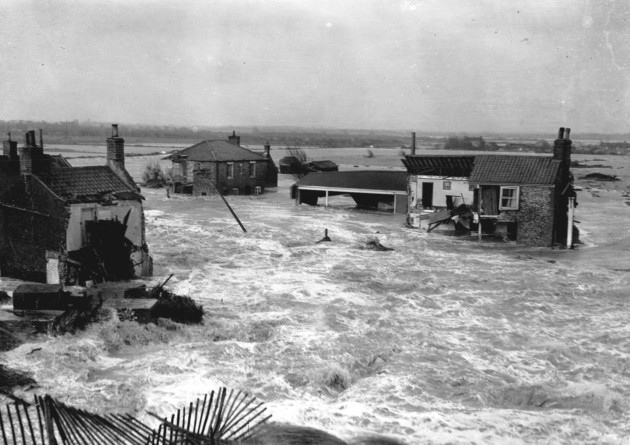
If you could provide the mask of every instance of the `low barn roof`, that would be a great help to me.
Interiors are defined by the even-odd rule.
[[[446,176],[444,177],[466,177],[470,176],[475,158],[475,156],[465,155],[407,155],[402,161],[409,173],[417,175]]]
[[[41,178],[44,182],[53,192],[64,200],[78,202],[91,199],[108,193],[115,194],[125,194],[128,196],[134,196],[138,199],[141,198],[132,187],[124,181],[108,166],[87,166],[83,167],[59,168],[53,169],[46,175]]]
[[[317,170],[326,171],[337,171],[339,166],[335,163],[329,160],[320,160],[318,161],[312,161],[307,164],[308,166],[313,168]]]
[[[551,185],[555,183],[557,179],[561,162],[549,156],[529,156],[507,155],[477,155],[473,170],[469,180],[470,184],[519,185]]]
[[[209,140],[200,142],[192,146],[171,155],[166,158],[176,162],[180,158],[185,158],[187,160],[199,162],[223,162],[246,161],[257,161],[266,160],[267,158],[260,154],[256,153],[237,145],[224,141],[213,141]]]
[[[373,190],[407,191],[407,172],[403,171],[393,171],[366,170],[362,171],[322,172],[310,173],[302,178],[297,182],[297,186],[308,186],[334,188],[347,188]]]

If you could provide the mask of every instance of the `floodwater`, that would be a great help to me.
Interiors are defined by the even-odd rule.
[[[147,233],[157,280],[174,273],[168,287],[205,305],[205,325],[172,330],[162,327],[141,327],[111,317],[78,334],[41,339],[0,355],[0,363],[32,373],[39,386],[17,394],[48,393],[75,406],[99,412],[127,410],[150,422],[145,410],[165,415],[221,386],[245,390],[265,402],[274,420],[323,429],[347,440],[369,433],[385,435],[409,444],[630,443],[630,310],[627,293],[630,282],[630,202],[625,183],[582,183],[576,217],[580,222],[582,244],[576,250],[525,248],[514,244],[424,233],[404,227],[404,215],[352,210],[342,200],[332,207],[295,206],[288,194],[293,178],[281,174],[279,188],[259,196],[226,197],[248,231],[244,234],[218,197],[165,196],[165,190],[145,190]],[[595,164],[615,163],[613,170],[597,170],[627,179],[628,159],[611,157]],[[128,166],[136,177],[147,159],[131,158]],[[366,242],[376,239],[393,251],[369,250]],[[326,228],[332,241],[318,244]],[[574,171],[578,178],[587,171]]]

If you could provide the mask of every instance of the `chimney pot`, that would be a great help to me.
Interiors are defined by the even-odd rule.
[[[564,138],[565,140],[569,140],[570,138],[570,134],[571,130],[570,128],[566,128],[565,131]]]
[[[558,136],[557,139],[563,139],[564,137],[564,129],[565,131],[564,127],[560,127],[558,132]]]
[[[112,124],[112,138],[118,137],[119,136],[118,131],[118,124]]]

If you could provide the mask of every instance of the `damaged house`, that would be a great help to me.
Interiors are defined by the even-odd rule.
[[[1,275],[42,282],[68,284],[82,284],[86,281],[122,280],[152,274],[152,263],[145,240],[145,224],[142,200],[138,187],[125,168],[124,151],[124,139],[118,136],[118,126],[112,125],[112,137],[107,139],[107,164],[102,166],[72,167],[62,156],[45,155],[41,131],[39,146],[33,130],[26,133],[24,146],[18,148],[16,140],[3,141],[3,154],[0,158],[0,271]]]
[[[224,195],[257,194],[263,193],[266,187],[277,187],[277,168],[270,155],[270,144],[265,144],[264,149],[264,155],[249,150],[240,146],[240,137],[233,133],[226,141],[207,140],[198,143],[165,158],[172,161],[173,192],[178,193],[186,193],[198,196],[216,194],[217,190]]]
[[[572,215],[575,199],[570,170],[571,146],[570,129],[560,128],[552,156],[520,155],[430,156],[407,155],[403,161],[407,169],[409,202],[408,221],[409,226],[431,230],[439,226],[448,230],[473,231],[483,234],[494,234],[512,239],[521,244],[532,246],[549,246],[562,243],[570,244],[574,233]]]

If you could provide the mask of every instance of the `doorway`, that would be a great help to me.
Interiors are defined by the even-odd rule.
[[[433,183],[431,182],[428,183],[424,182],[422,184],[422,204],[423,208],[428,209],[433,207]]]

